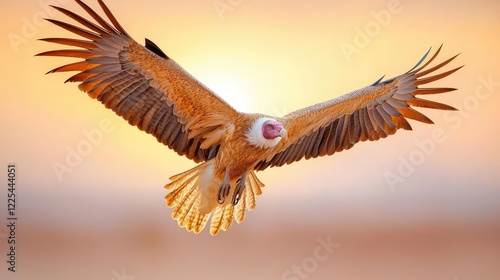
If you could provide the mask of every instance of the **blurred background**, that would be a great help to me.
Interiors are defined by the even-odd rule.
[[[432,86],[456,87],[460,90],[430,98],[460,108],[458,112],[420,110],[436,122],[434,126],[412,122],[414,132],[403,131],[375,143],[362,143],[335,156],[306,161],[257,173],[266,186],[255,210],[247,214],[246,220],[213,238],[206,230],[197,236],[178,227],[164,201],[169,177],[193,167],[194,163],[182,158],[79,91],[76,84],[63,84],[70,74],[43,75],[49,70],[74,60],[62,58],[33,57],[37,53],[58,48],[36,38],[69,36],[66,32],[41,20],[46,17],[68,20],[48,7],[55,4],[82,14],[81,8],[70,0],[2,1],[0,72],[2,84],[0,155],[0,279],[294,279],[433,279],[437,280],[500,279],[500,187],[498,130],[500,81],[498,62],[500,10],[499,1],[322,1],[204,0],[168,1],[106,0],[107,4],[131,36],[141,43],[149,37],[180,65],[241,111],[282,115],[299,108],[333,98],[369,84],[386,74],[389,78],[409,70],[429,48],[444,45],[439,61],[461,53],[447,69],[465,64],[464,68]],[[17,165],[16,273],[8,272],[7,164]],[[88,5],[100,11],[96,1],[87,0]]]

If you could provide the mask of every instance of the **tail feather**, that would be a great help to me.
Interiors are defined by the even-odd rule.
[[[203,230],[210,215],[206,214],[202,215],[199,214],[199,207],[200,199],[194,199],[187,213],[183,216],[178,216],[178,223],[180,227],[185,227],[188,231],[192,231],[198,233]],[[190,196],[193,197],[195,196]]]
[[[248,198],[246,207],[250,210],[254,209],[256,205],[255,198],[255,196],[262,194],[261,188],[265,186],[264,185],[257,177],[253,171],[249,172],[249,176],[247,176],[247,187],[249,187],[245,193],[245,196],[249,197]]]
[[[175,219],[179,218],[179,223],[182,223],[182,221],[191,211],[191,210],[195,204],[196,199],[197,197],[192,194],[196,194],[197,190],[194,184],[191,188],[189,188],[187,192],[181,192],[179,193],[183,195],[181,196],[177,196],[181,198],[178,203],[178,207],[175,208],[172,212],[172,217]]]
[[[237,223],[240,223],[244,221],[247,207],[247,193],[251,193],[246,191],[245,190],[245,195],[242,196],[239,202],[235,207],[235,216]],[[250,208],[247,209],[251,210]]]
[[[218,188],[221,182],[212,178],[212,173],[213,159],[184,172],[171,177],[171,182],[164,187],[171,190],[165,197],[167,206],[173,207],[172,218],[177,221],[179,226],[186,228],[186,230],[198,233],[203,230],[210,219],[210,234],[217,235],[221,230],[225,231],[231,227],[234,218],[237,223],[241,223],[245,218],[246,210],[251,210],[256,207],[255,196],[262,193],[261,188],[265,186],[257,177],[253,171],[248,172],[244,194],[236,206],[232,205],[229,198],[222,204],[218,204],[216,198],[211,194],[216,194]],[[234,186],[230,189],[234,190]]]
[[[180,201],[185,197],[187,192],[192,192],[195,188],[196,186],[195,177],[188,177],[188,180],[176,184],[175,189],[168,193],[165,198],[168,206],[172,206],[175,204],[184,204],[185,201]],[[170,184],[166,186],[167,189],[172,188],[173,188],[173,186],[169,186]]]
[[[210,228],[210,233],[215,236],[216,235],[222,230],[225,231],[232,225],[234,209],[234,206],[229,204],[230,205],[219,205],[214,212],[212,218]]]
[[[261,189],[264,185],[258,178],[253,171],[250,171],[247,176],[246,187],[244,194],[240,200],[240,201],[236,206],[235,219],[238,224],[244,221],[246,212],[245,210],[247,209],[250,211],[256,207],[255,197],[263,193]]]

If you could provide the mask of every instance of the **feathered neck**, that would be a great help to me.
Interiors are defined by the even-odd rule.
[[[280,141],[282,137],[278,137],[273,139],[266,139],[263,134],[262,131],[263,123],[269,120],[276,120],[269,118],[265,117],[261,117],[257,119],[256,119],[246,134],[247,139],[250,144],[262,149],[271,148],[275,147]]]

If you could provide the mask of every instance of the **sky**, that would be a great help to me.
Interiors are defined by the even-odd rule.
[[[9,227],[0,226],[0,275],[4,279],[246,279],[497,279],[500,274],[500,171],[498,136],[500,77],[498,66],[500,7],[499,1],[360,1],[353,3],[320,0],[306,1],[220,0],[157,1],[106,0],[107,4],[129,34],[142,44],[148,37],[181,66],[240,111],[278,115],[331,99],[374,82],[383,75],[392,77],[410,70],[429,48],[442,47],[439,62],[460,53],[447,69],[464,65],[458,72],[432,85],[459,89],[430,99],[457,107],[460,111],[450,112],[420,109],[436,123],[431,125],[412,122],[413,131],[402,131],[378,142],[362,143],[345,152],[256,173],[266,186],[246,220],[213,238],[206,230],[197,236],[178,227],[164,201],[169,177],[193,167],[194,163],[178,155],[79,91],[76,84],[64,83],[69,73],[45,75],[47,71],[74,60],[33,56],[58,47],[36,39],[68,36],[67,32],[42,20],[46,18],[67,19],[48,6],[56,5],[81,13],[79,6],[70,0],[2,1],[0,7],[4,13],[0,27],[1,122],[0,153],[0,224],[8,225],[8,165],[16,165],[16,272],[8,271]],[[97,9],[97,1],[87,0],[87,4]]]

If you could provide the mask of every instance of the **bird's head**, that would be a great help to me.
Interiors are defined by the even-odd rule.
[[[283,124],[273,119],[265,117],[262,117],[255,120],[248,131],[246,135],[249,142],[253,145],[262,148],[272,148],[276,146],[281,140],[287,136],[287,132]]]
[[[286,136],[287,131],[284,128],[283,124],[275,120],[269,119],[262,124],[262,134],[264,138],[270,140],[274,139],[278,137],[282,137]]]

